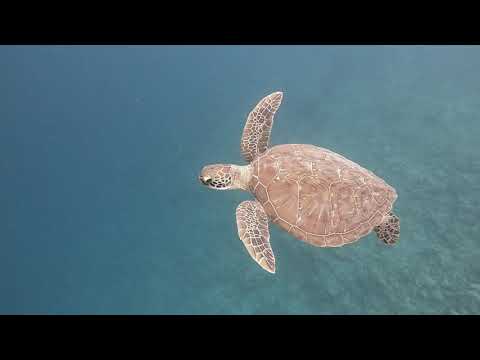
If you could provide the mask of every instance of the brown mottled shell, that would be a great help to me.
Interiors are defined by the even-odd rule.
[[[316,246],[327,247],[336,247],[351,243],[368,234],[381,223],[384,216],[390,212],[397,197],[395,189],[371,172],[338,154],[326,149],[311,145],[295,144],[274,146],[252,161],[253,175],[248,187],[262,205],[270,219],[279,226],[299,239]]]

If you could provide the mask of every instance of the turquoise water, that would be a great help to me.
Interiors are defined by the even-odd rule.
[[[0,46],[0,213],[0,314],[474,314],[480,314],[480,166],[478,141],[480,137],[480,46],[34,46],[20,47]],[[238,146],[246,115],[262,96],[277,90],[284,90],[284,101],[275,119],[271,143],[310,143],[334,150],[376,173],[397,189],[399,196],[394,208],[401,220],[401,239],[396,247],[386,247],[372,234],[350,246],[324,250],[306,245],[271,225],[271,242],[278,262],[276,275],[268,274],[252,261],[237,236],[234,208],[251,195],[240,191],[214,192],[200,186],[196,177],[203,165],[220,162],[243,164]]]

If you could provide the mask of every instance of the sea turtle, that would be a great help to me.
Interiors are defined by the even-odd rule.
[[[198,179],[209,188],[219,190],[238,189],[249,191],[257,199],[244,201],[237,206],[236,213],[238,234],[251,257],[265,270],[275,274],[275,257],[271,247],[268,224],[269,220],[298,239],[317,247],[337,247],[352,243],[374,230],[380,240],[389,245],[394,244],[399,238],[400,226],[399,219],[392,211],[392,206],[397,198],[396,190],[370,171],[330,150],[312,145],[300,144],[286,144],[269,147],[269,141],[275,113],[281,105],[283,92],[274,92],[261,100],[248,115],[241,140],[241,152],[248,165],[217,164],[204,166]]]

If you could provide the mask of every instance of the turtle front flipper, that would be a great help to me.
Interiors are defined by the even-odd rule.
[[[264,152],[268,147],[274,116],[279,107],[280,107],[283,96],[283,92],[274,92],[261,100],[249,114],[244,128],[241,143],[241,152],[245,160],[250,163],[256,156]]]
[[[275,258],[269,240],[268,218],[261,204],[256,201],[244,201],[236,208],[236,217],[238,234],[250,255],[263,269],[271,273],[275,273]]]
[[[399,240],[400,234],[400,222],[398,217],[391,212],[385,216],[383,222],[379,225],[374,228],[374,229],[377,234],[378,238],[386,244],[391,245],[395,244]]]

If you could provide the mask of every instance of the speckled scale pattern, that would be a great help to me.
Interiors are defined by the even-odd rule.
[[[275,92],[263,98],[254,108],[249,114],[244,128],[241,143],[241,151],[242,155],[247,162],[251,162],[254,158],[265,151],[268,146],[275,113],[278,109],[280,107],[283,96],[283,92]]]
[[[381,224],[375,227],[374,229],[377,234],[378,238],[386,244],[391,245],[395,244],[398,240],[400,235],[400,221],[398,217],[392,213],[389,213],[387,219]]]
[[[237,228],[239,237],[244,244],[251,257],[264,269],[271,273],[275,273],[275,258],[269,240],[268,217],[261,205],[256,201],[247,200],[239,204],[236,211]]]

